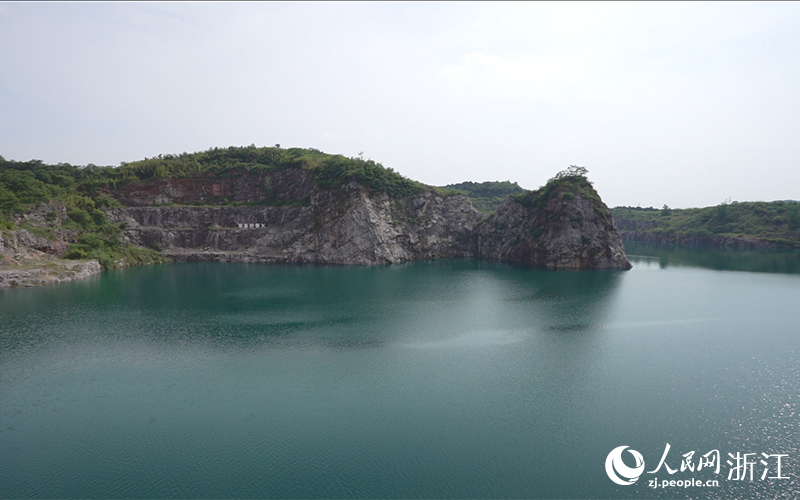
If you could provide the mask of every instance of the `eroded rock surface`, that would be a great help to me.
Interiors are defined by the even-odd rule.
[[[61,259],[57,256],[67,249],[68,232],[57,230],[56,239],[50,239],[34,235],[26,230],[4,231],[0,236],[0,288],[24,287],[82,279],[102,271],[99,261],[93,260],[85,260],[81,261]]]
[[[505,200],[492,217],[483,224],[478,232],[478,254],[480,258],[515,262],[533,266],[555,269],[628,269],[632,267],[625,254],[621,236],[608,208],[601,202],[564,191],[552,196],[541,207],[529,206],[512,198]]]
[[[595,194],[591,197],[558,193],[543,206],[534,209],[510,197],[491,217],[475,210],[465,195],[440,195],[428,190],[404,199],[391,199],[385,194],[375,194],[354,182],[330,190],[320,189],[309,172],[301,169],[291,169],[247,178],[250,186],[258,186],[258,196],[249,188],[241,195],[223,190],[231,183],[212,189],[216,180],[206,180],[188,189],[187,179],[160,181],[144,186],[126,188],[128,193],[148,193],[135,199],[123,199],[141,205],[145,199],[202,204],[215,202],[219,192],[249,200],[253,206],[140,206],[106,210],[109,221],[124,223],[124,236],[130,243],[160,250],[176,260],[196,260],[374,265],[441,257],[485,258],[557,269],[630,268],[618,230],[608,209]]]
[[[442,257],[470,257],[474,255],[474,228],[486,216],[473,208],[467,197],[462,195],[442,196],[426,191],[415,197],[394,201],[384,194],[376,196],[355,182],[330,190],[319,189],[305,170],[282,171],[281,182],[272,182],[272,198],[285,206],[179,206],[118,208],[106,210],[108,220],[124,224],[124,237],[133,244],[162,250],[165,254],[178,260],[211,260],[257,262],[283,262],[368,265],[394,263],[407,260]]]
[[[217,177],[211,175],[127,185],[113,194],[130,206],[104,209],[108,221],[122,228],[121,243],[153,249],[175,260],[376,265],[431,258],[481,258],[555,269],[630,269],[619,232],[610,212],[585,178],[547,186],[535,192],[509,197],[490,217],[476,210],[466,196],[421,189],[414,195],[399,198],[377,193],[353,181],[332,189],[321,189],[310,171],[296,168],[269,173],[242,173]],[[15,223],[35,229],[4,231],[0,246],[0,287],[33,285],[83,277],[101,271],[98,261],[66,261],[60,258],[77,239],[81,229],[60,229],[68,214],[61,202],[50,202],[18,215]]]

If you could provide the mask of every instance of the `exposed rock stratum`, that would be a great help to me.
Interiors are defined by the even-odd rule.
[[[433,258],[480,258],[512,262],[553,269],[630,269],[618,230],[609,211],[586,180],[563,183],[556,188],[507,199],[491,217],[476,210],[465,194],[441,194],[429,189],[405,198],[391,198],[384,193],[375,193],[353,181],[332,189],[321,189],[309,172],[299,168],[264,174],[243,173],[237,176],[215,179],[208,176],[160,181],[128,186],[113,195],[131,207],[106,209],[108,220],[122,225],[125,242],[159,250],[176,260],[374,265]]]

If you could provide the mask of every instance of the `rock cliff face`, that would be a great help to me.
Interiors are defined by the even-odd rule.
[[[139,206],[173,204],[189,204],[201,202],[205,204],[254,203],[265,201],[270,192],[270,178],[269,174],[234,171],[217,176],[209,175],[200,175],[183,178],[154,181],[144,183],[128,184],[113,192],[113,196],[126,206]],[[271,176],[277,179],[282,177],[281,172]]]
[[[73,235],[73,231],[56,229],[48,232],[48,237],[36,235],[27,230],[4,231],[0,236],[0,289],[12,287],[25,287],[86,278],[102,271],[101,266],[97,260],[79,261],[67,260],[59,258],[68,248],[69,240]],[[26,214],[26,222],[36,221],[39,213],[51,214],[51,206],[44,206]],[[53,220],[48,214],[47,219],[41,219],[43,224],[49,224]],[[63,203],[59,206],[63,209]]]
[[[74,235],[74,231],[56,229],[51,231],[47,236],[38,236],[27,230],[6,231],[4,235],[0,235],[0,253],[10,253],[10,255],[16,255],[25,256],[29,250],[33,250],[57,256],[63,255],[69,249],[69,241]]]
[[[63,222],[67,220],[67,209],[62,201],[50,201],[31,208],[24,213],[14,214],[11,219],[16,224],[36,228],[35,233],[30,230],[24,229],[3,231],[0,235],[0,258],[7,262],[20,258],[25,259],[38,252],[56,256],[61,256],[69,249],[69,242],[76,234],[76,230],[60,229]]]
[[[503,202],[492,217],[483,224],[478,231],[477,255],[481,258],[515,262],[533,266],[554,269],[628,269],[632,267],[625,254],[621,236],[610,212],[586,181],[580,181],[579,190],[575,190],[568,183],[550,193],[519,199],[511,196]]]
[[[129,169],[121,179],[129,183],[131,173],[157,179],[113,188],[114,182],[102,181],[102,194],[114,197],[124,206],[98,209],[97,205],[115,204],[106,196],[101,198],[93,187],[89,199],[78,191],[63,200],[54,199],[11,215],[0,234],[0,287],[25,286],[82,278],[106,269],[176,260],[375,265],[434,258],[474,258],[498,260],[554,269],[630,269],[618,230],[609,211],[577,167],[560,173],[538,191],[511,195],[491,217],[476,210],[467,196],[425,187],[386,170],[378,164],[328,156],[309,150],[295,158],[297,151],[288,150],[289,163],[246,163],[247,168],[229,171],[224,163],[191,177],[157,180],[172,174],[167,170]]]
[[[123,223],[123,238],[130,243],[160,250],[174,260],[192,260],[375,265],[427,258],[452,257],[497,259],[556,269],[629,268],[618,231],[606,206],[580,196],[553,198],[542,208],[532,208],[510,198],[490,217],[475,210],[467,197],[462,195],[440,195],[428,190],[404,199],[391,199],[385,194],[377,195],[354,182],[332,189],[321,189],[307,170],[289,169],[268,174],[241,174],[237,177],[169,180],[127,187],[114,195],[130,207],[105,210],[109,221]],[[205,206],[151,206],[157,204],[192,204]]]
[[[16,225],[25,225],[34,226],[40,228],[60,228],[63,222],[67,220],[68,216],[65,204],[59,200],[53,200],[33,207],[22,213],[15,214],[10,218]]]
[[[279,206],[191,206],[131,207],[106,210],[109,221],[125,224],[124,236],[130,243],[156,249],[177,260],[201,260],[255,262],[281,262],[372,265],[439,257],[470,257],[474,255],[474,228],[485,216],[474,209],[464,195],[439,196],[429,191],[409,199],[393,200],[385,195],[373,195],[365,188],[353,182],[332,190],[320,189],[309,172],[299,169],[291,169],[260,177],[250,178],[248,185],[258,184],[264,188],[250,201]],[[171,187],[145,186],[129,192],[151,193],[141,198],[127,198],[130,203],[152,198],[169,203],[189,200],[194,203],[213,202],[200,189],[188,190]]]

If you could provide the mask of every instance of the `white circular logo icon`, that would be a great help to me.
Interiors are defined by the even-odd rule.
[[[612,450],[606,458],[605,467],[608,477],[614,482],[620,485],[629,485],[635,483],[644,470],[644,461],[643,457],[638,451],[631,449],[627,451],[635,458],[635,467],[629,467],[622,461],[622,454],[629,446],[621,446]]]

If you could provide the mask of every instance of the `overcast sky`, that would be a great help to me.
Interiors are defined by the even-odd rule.
[[[328,152],[374,159],[408,177],[436,186],[460,181],[513,180],[532,190],[569,164],[583,165],[607,205],[690,207],[716,205],[729,197],[735,201],[800,199],[800,5],[796,3],[299,3],[247,3],[0,3],[0,154],[7,159],[109,165],[165,154],[237,145],[312,147]]]

